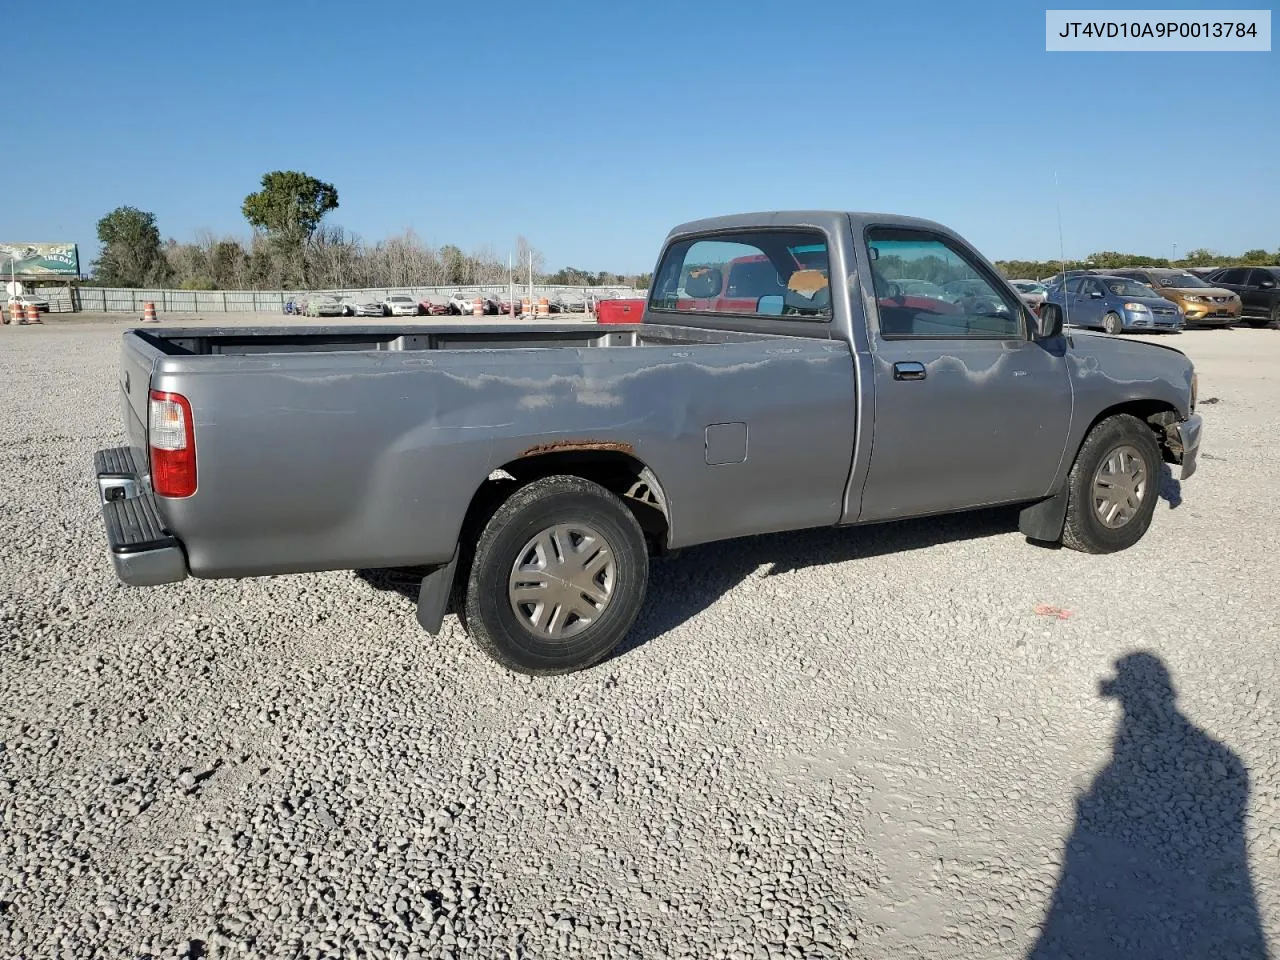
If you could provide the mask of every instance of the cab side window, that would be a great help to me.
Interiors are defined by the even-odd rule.
[[[919,230],[871,226],[866,233],[882,337],[891,338],[974,338],[997,339],[1020,338],[1025,336],[1021,301],[1001,286],[964,251],[947,238]]]
[[[725,314],[827,322],[832,314],[827,242],[822,232],[806,230],[762,230],[730,233],[679,241],[668,247],[656,277],[650,299],[650,309],[659,312]]]

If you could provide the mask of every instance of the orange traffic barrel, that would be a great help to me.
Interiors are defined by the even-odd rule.
[[[33,303],[27,303],[25,310],[25,316],[27,324],[36,323],[42,323],[39,317],[39,311],[37,306]]]
[[[473,299],[473,316],[479,317],[484,315],[484,301],[480,296]]]
[[[524,316],[528,316],[532,313],[531,306],[531,301],[529,297],[522,297],[521,302],[521,314]]]
[[[144,305],[144,313],[143,322],[158,322],[158,319],[154,302],[146,302]]]
[[[544,297],[538,299],[537,312],[539,316],[548,316],[550,312],[548,298]]]

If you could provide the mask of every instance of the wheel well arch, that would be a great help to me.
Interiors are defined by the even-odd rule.
[[[544,477],[561,474],[573,475],[596,483],[620,497],[634,515],[652,549],[660,552],[666,549],[670,541],[670,522],[669,501],[660,481],[651,468],[637,457],[628,445],[617,443],[542,444],[493,470],[475,491],[465,514],[460,537],[464,551],[472,543],[501,503],[517,489]]]
[[[1126,401],[1103,409],[1091,421],[1080,437],[1077,453],[1094,428],[1102,421],[1116,415],[1129,414],[1144,423],[1151,429],[1165,462],[1176,463],[1175,454],[1168,444],[1168,427],[1180,420],[1176,406],[1167,401],[1147,398]]]

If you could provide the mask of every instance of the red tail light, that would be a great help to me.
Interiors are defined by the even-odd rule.
[[[149,396],[149,414],[148,441],[150,446],[151,484],[156,495],[171,497],[188,497],[196,491],[196,470],[195,443],[191,406],[188,400],[180,394],[151,390]]]

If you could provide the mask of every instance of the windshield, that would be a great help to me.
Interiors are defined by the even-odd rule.
[[[393,296],[388,298],[388,302],[412,302],[409,297],[397,296]]]
[[[1106,285],[1115,296],[1138,298],[1159,298],[1153,289],[1142,283],[1132,280],[1107,280]]]
[[[1211,285],[1191,273],[1181,273],[1173,275],[1156,277],[1159,286],[1174,288],[1206,288]]]

